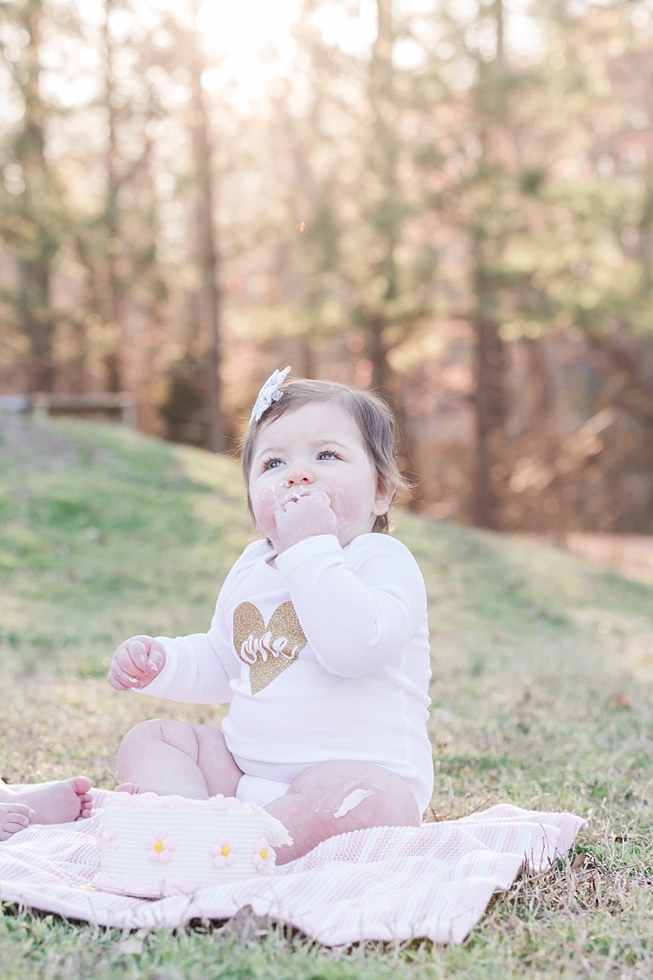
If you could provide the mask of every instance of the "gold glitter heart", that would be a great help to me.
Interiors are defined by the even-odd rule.
[[[267,625],[257,607],[249,602],[242,602],[235,608],[233,620],[233,640],[236,653],[243,662],[249,666],[251,693],[256,694],[270,684],[276,677],[296,661],[301,651],[306,645],[307,639],[302,629],[292,602],[287,600],[276,609]]]

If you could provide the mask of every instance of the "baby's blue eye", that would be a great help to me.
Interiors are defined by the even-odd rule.
[[[325,452],[320,453],[318,457],[318,459],[323,459],[321,458],[328,457],[334,459],[338,458],[336,454],[332,452],[328,451],[323,451]]]
[[[267,470],[274,468],[277,468],[277,465],[282,465],[282,461],[278,459],[273,459],[266,462],[264,468]]]

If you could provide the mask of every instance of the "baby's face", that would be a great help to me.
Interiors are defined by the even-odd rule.
[[[257,526],[279,551],[279,541],[276,532],[276,514],[295,497],[306,494],[325,494],[335,515],[338,540],[343,547],[360,534],[370,532],[377,516],[386,513],[392,495],[391,491],[378,491],[376,474],[365,450],[361,434],[356,423],[344,409],[335,402],[313,402],[261,426],[257,437],[249,480],[249,491]]]

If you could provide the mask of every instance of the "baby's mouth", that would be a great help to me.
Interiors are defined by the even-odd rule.
[[[277,505],[277,507],[282,508],[291,502],[297,502],[302,497],[311,496],[316,492],[320,492],[313,488],[307,488],[303,489],[299,488],[290,491],[281,499]]]
[[[311,495],[312,491],[309,489],[293,489],[280,500],[278,506],[282,507],[291,502],[297,502],[302,497]]]

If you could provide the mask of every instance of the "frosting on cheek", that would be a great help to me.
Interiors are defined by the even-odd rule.
[[[283,493],[287,493],[277,480],[275,482],[268,485],[255,491],[253,498],[253,505],[254,515],[258,524],[264,529],[275,526],[274,514]]]
[[[288,486],[285,480],[278,480],[268,485],[265,489],[262,495],[263,504],[272,514],[289,496],[289,491]]]
[[[252,502],[252,509],[257,528],[261,531],[268,537],[275,527],[274,512],[276,506],[275,497],[275,488],[272,484],[264,487],[253,487],[250,491]]]

